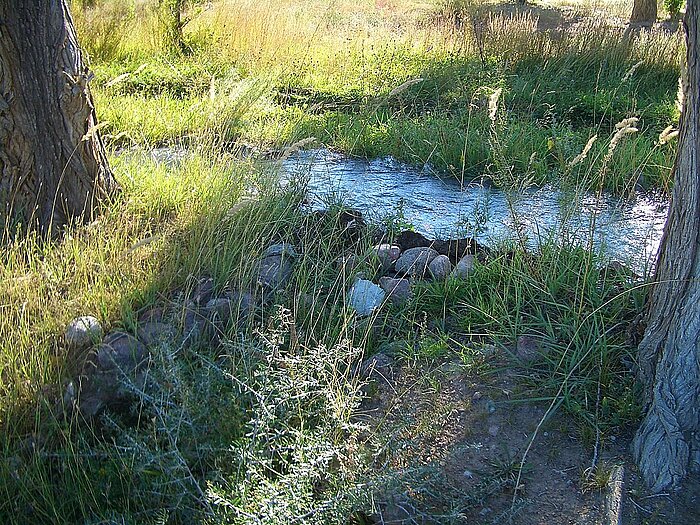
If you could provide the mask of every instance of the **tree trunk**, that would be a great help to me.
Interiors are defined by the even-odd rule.
[[[656,22],[657,16],[657,0],[634,0],[633,10],[630,19],[630,24],[651,26]]]
[[[0,5],[0,175],[0,226],[36,229],[46,236],[56,232],[74,218],[91,217],[100,199],[118,187],[110,170],[98,129],[96,115],[88,85],[90,74],[83,62],[72,19],[65,0],[48,0],[37,2],[21,0],[1,0]]]
[[[183,34],[182,10],[184,6],[184,0],[159,0],[159,12],[163,33],[165,49],[171,52],[178,53],[182,53],[185,49]]]
[[[647,393],[647,412],[633,443],[633,452],[646,482],[655,493],[668,488],[678,488],[689,472],[698,472],[700,465],[700,62],[698,55],[698,26],[700,22],[700,0],[688,0],[684,24],[687,42],[687,79],[678,150],[674,171],[674,186],[669,214],[659,252],[655,282],[648,303],[647,329],[639,348],[640,376]]]

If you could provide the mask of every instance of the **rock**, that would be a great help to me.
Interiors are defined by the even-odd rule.
[[[337,237],[343,247],[349,247],[355,244],[362,238],[367,226],[366,222],[363,217],[362,213],[357,210],[351,209],[345,209],[340,211],[318,210],[313,213],[313,216],[317,222],[319,228],[325,231],[332,231],[333,235]]]
[[[452,265],[449,258],[445,255],[438,255],[429,263],[428,268],[431,275],[434,279],[439,280],[445,280],[449,276],[452,269]]]
[[[379,261],[382,272],[386,272],[391,271],[401,254],[401,250],[399,246],[388,244],[381,244],[374,247],[374,252]]]
[[[641,279],[641,276],[636,273],[619,261],[614,260],[599,269],[599,271],[601,278],[615,279],[619,281],[635,281]]]
[[[140,324],[137,330],[137,338],[147,347],[157,346],[162,343],[175,341],[174,340],[177,334],[175,329],[171,324],[155,321],[151,321]]]
[[[69,348],[79,350],[90,347],[99,342],[103,336],[103,329],[97,318],[90,316],[83,316],[72,320],[67,327],[64,334],[64,341]]]
[[[280,243],[269,246],[264,252],[261,258],[276,256],[283,256],[292,258],[296,258],[298,255],[293,245],[289,243]]]
[[[362,361],[360,368],[360,373],[365,378],[371,378],[375,376],[379,376],[383,378],[389,378],[392,374],[392,370],[394,362],[393,358],[383,353],[378,353]]]
[[[423,277],[426,273],[429,265],[439,254],[431,248],[423,247],[419,247],[409,249],[403,252],[395,264],[396,272],[414,277]]]
[[[230,299],[233,313],[235,314],[237,309],[238,319],[239,323],[243,323],[247,321],[249,317],[253,315],[257,306],[257,301],[254,295],[247,291],[234,290],[236,291],[227,292],[226,297]]]
[[[349,307],[353,309],[360,317],[368,316],[373,312],[380,307],[386,295],[385,291],[377,285],[368,280],[358,279],[349,291],[347,299]]]
[[[397,279],[389,277],[383,277],[379,279],[379,286],[387,293],[387,298],[391,303],[399,305],[404,303],[410,299],[412,295],[412,292],[410,282],[406,279]]]
[[[337,218],[338,224],[341,229],[341,236],[346,244],[354,244],[359,241],[366,229],[367,225],[363,217],[362,213],[357,210],[352,209],[348,209],[340,212]]]
[[[191,303],[185,307],[184,317],[182,317],[182,328],[183,344],[188,345],[193,345],[201,341],[209,335],[210,330],[208,330],[210,324],[205,316],[203,311],[200,311]]]
[[[490,399],[486,401],[486,409],[487,413],[491,414],[495,412],[496,410],[496,406],[494,402]]]
[[[336,262],[339,270],[344,273],[345,276],[351,275],[359,269],[361,264],[361,258],[354,254],[339,256]]]
[[[540,344],[536,338],[526,335],[522,335],[517,338],[516,345],[516,357],[525,364],[529,364],[536,360],[541,351]]]
[[[92,418],[99,414],[105,407],[117,408],[133,400],[133,389],[127,386],[128,382],[140,390],[145,385],[146,375],[144,370],[150,361],[150,356],[144,344],[125,332],[114,332],[107,335],[100,346],[90,356],[77,380],[69,383],[63,396],[64,406],[69,412],[77,411],[85,418]]]
[[[496,437],[498,434],[500,429],[499,426],[494,424],[495,425],[490,425],[488,428],[488,432],[491,436]]]
[[[214,283],[213,279],[204,277],[199,279],[189,294],[189,300],[197,306],[201,306],[207,303],[214,295]]]
[[[416,232],[407,230],[400,233],[394,241],[396,245],[398,245],[402,251],[420,247],[430,247],[433,242],[421,234]]]
[[[284,288],[289,282],[291,278],[293,270],[293,258],[282,255],[274,255],[262,259],[259,264],[258,275],[257,282],[269,291],[274,291],[280,288]]]
[[[103,371],[108,371],[116,369],[122,372],[127,373],[134,371],[139,367],[148,359],[149,355],[145,345],[129,334],[122,332],[114,332],[107,335],[100,346],[97,349],[97,361],[99,368]]]
[[[147,309],[140,314],[138,319],[139,323],[154,322],[163,323],[166,317],[166,312],[165,308],[161,307],[153,307]]]
[[[483,396],[483,394],[479,391],[475,391],[472,396],[472,401],[474,401],[475,402],[480,400]]]
[[[431,247],[436,250],[439,254],[448,256],[453,264],[455,264],[466,255],[473,255],[485,252],[486,248],[478,244],[477,241],[471,238],[460,238],[462,239],[439,240],[435,240]]]
[[[229,322],[232,316],[234,306],[230,298],[223,297],[211,299],[205,306],[205,317],[210,321],[219,320],[226,324]]]
[[[451,276],[458,279],[463,279],[469,276],[474,271],[476,256],[469,254],[461,258],[457,263],[455,267],[452,271]]]

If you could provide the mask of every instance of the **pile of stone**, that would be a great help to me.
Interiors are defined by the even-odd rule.
[[[484,253],[485,249],[477,244],[473,239],[439,240],[432,241],[419,233],[407,231],[400,234],[393,244],[378,244],[373,248],[371,256],[380,274],[377,284],[364,278],[357,278],[348,292],[347,301],[349,306],[360,317],[369,315],[381,307],[385,301],[395,304],[403,304],[412,297],[412,286],[415,281],[427,279],[441,281],[449,278],[464,279],[473,272],[477,253]],[[340,258],[339,263],[347,273],[353,272],[361,259],[355,255]]]
[[[116,330],[105,334],[99,321],[91,316],[78,317],[69,324],[64,333],[64,345],[75,355],[83,356],[80,372],[76,378],[68,384],[63,397],[63,409],[68,415],[77,413],[87,419],[94,417],[106,408],[117,409],[130,404],[138,390],[143,389],[152,358],[152,351],[163,344],[185,347],[201,344],[218,344],[226,330],[234,324],[241,326],[246,323],[256,308],[256,298],[251,292],[227,290],[220,294],[215,294],[214,280],[205,277],[198,279],[189,291],[181,293],[180,301],[173,300],[171,307],[152,307],[140,314],[135,333]]]

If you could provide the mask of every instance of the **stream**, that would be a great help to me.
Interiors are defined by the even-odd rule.
[[[313,208],[320,209],[341,202],[360,211],[371,220],[385,220],[389,215],[399,219],[398,227],[410,227],[429,237],[445,239],[469,236],[489,245],[506,240],[525,239],[530,247],[535,247],[539,238],[569,239],[584,246],[592,245],[607,258],[620,261],[641,275],[649,270],[654,260],[660,241],[668,209],[668,198],[652,193],[637,193],[632,199],[623,199],[607,193],[574,196],[551,185],[530,189],[510,198],[504,191],[473,183],[464,185],[452,177],[444,176],[428,167],[420,168],[411,166],[388,157],[371,160],[348,156],[323,148],[297,151],[281,162],[271,162],[272,169],[279,170],[281,182],[299,179],[307,184],[309,201]],[[190,153],[186,148],[157,148],[149,153],[153,159],[170,165],[177,164]]]
[[[443,239],[472,236],[488,244],[516,238],[518,229],[531,246],[536,246],[538,238],[567,236],[573,241],[588,245],[590,241],[608,258],[621,261],[640,274],[650,267],[659,245],[668,209],[667,199],[650,193],[638,193],[633,199],[623,199],[604,193],[599,196],[591,194],[572,196],[550,185],[531,189],[509,199],[503,191],[476,184],[462,185],[453,177],[442,177],[428,167],[422,169],[410,166],[389,157],[370,160],[346,156],[326,149],[298,151],[282,162],[283,177],[301,177],[308,180],[309,198],[313,207],[321,208],[330,204],[341,202],[359,210],[372,219],[380,220],[390,214],[399,214],[402,223],[409,224],[417,231],[430,237]]]

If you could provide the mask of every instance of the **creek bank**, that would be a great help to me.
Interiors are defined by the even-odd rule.
[[[88,315],[74,319],[65,330],[63,343],[72,354],[80,356],[78,372],[65,388],[61,408],[67,417],[76,414],[90,420],[106,409],[121,410],[135,399],[135,394],[143,390],[156,353],[164,345],[182,349],[199,345],[219,346],[232,330],[240,331],[259,318],[258,313],[270,306],[278,293],[290,288],[298,262],[304,257],[304,247],[298,243],[282,241],[265,248],[254,263],[255,271],[250,282],[218,288],[213,278],[207,276],[191,277],[183,289],[170,292],[163,302],[141,311],[135,324],[130,330],[116,329],[105,331],[97,319]],[[418,282],[469,278],[479,264],[484,264],[496,254],[472,238],[432,240],[421,234],[408,230],[392,236],[373,232],[358,210],[346,210],[333,217],[327,212],[313,214],[320,223],[331,221],[345,251],[335,262],[345,283],[345,304],[359,318],[374,316],[387,305],[399,307],[412,300]],[[618,262],[601,269],[602,275],[609,272],[638,277]],[[529,341],[518,341],[518,356],[526,362],[533,357]],[[368,251],[359,250],[360,239],[371,239],[377,243]],[[342,302],[342,297],[330,298],[330,302]],[[371,275],[362,274],[369,267]]]

